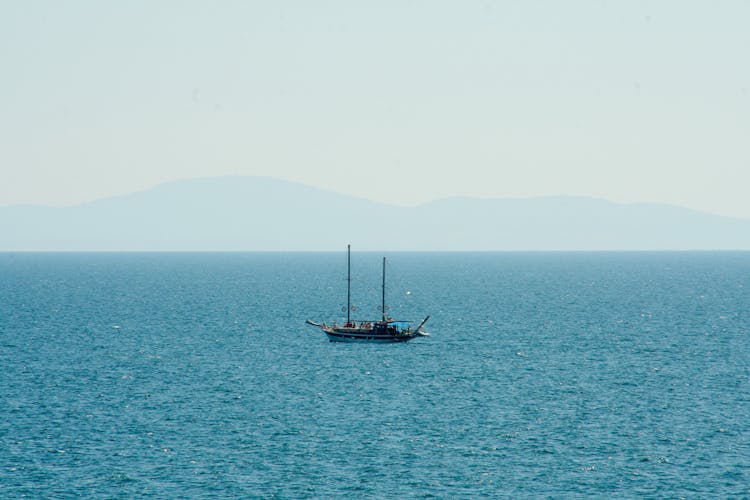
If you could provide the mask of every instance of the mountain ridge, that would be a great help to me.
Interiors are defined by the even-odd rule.
[[[0,207],[0,251],[304,251],[337,250],[347,242],[362,250],[444,250],[448,251],[497,250],[750,250],[750,220],[709,214],[678,206],[652,203],[619,203],[590,197],[554,196],[527,198],[477,198],[461,196],[439,199],[413,206],[392,205],[367,199],[366,191],[357,196],[267,177],[227,176],[166,182],[149,189],[64,207],[48,207],[37,205],[13,205]]]

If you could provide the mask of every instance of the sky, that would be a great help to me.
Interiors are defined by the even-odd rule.
[[[525,197],[556,195],[589,196],[620,202],[669,203],[718,214],[750,218],[750,58],[750,1],[409,1],[127,1],[23,1],[0,1],[0,205],[29,204],[64,206],[141,190],[176,179],[230,175],[258,175],[285,179],[387,203],[413,205],[448,196]]]

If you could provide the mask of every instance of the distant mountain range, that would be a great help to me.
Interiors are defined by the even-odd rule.
[[[750,249],[750,220],[711,215],[684,208],[655,204],[620,204],[597,199],[577,197],[550,197],[515,199],[448,198],[413,207],[393,206],[285,181],[256,177],[222,177],[171,182],[146,191],[69,207],[12,206],[0,207],[0,251],[299,251],[340,250],[349,242],[358,250],[445,250],[705,250]]]

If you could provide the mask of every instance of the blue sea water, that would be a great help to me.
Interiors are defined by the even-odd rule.
[[[323,333],[303,322],[341,320],[346,299],[346,258],[344,253],[90,254],[0,254],[0,498],[19,497],[322,497],[701,497],[750,496],[750,253],[397,253],[389,255],[387,290],[391,316],[415,321],[430,313],[429,338],[387,345],[329,343]],[[362,319],[376,317],[380,293],[380,254],[353,254],[352,298]]]

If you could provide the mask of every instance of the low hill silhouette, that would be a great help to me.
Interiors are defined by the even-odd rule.
[[[597,199],[577,197],[550,197],[515,199],[448,198],[409,208],[390,205],[270,178],[237,176],[176,181],[149,190],[70,207],[0,206],[0,251],[306,251],[339,250],[348,242],[359,250],[441,250],[445,251],[524,250],[707,250],[750,249],[750,220],[711,215],[684,208],[655,204],[620,204]]]

